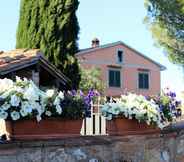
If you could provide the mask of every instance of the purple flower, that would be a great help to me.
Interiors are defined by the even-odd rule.
[[[159,105],[160,112],[162,112],[164,108],[164,106],[163,105]]]
[[[176,106],[172,104],[171,105],[171,110],[175,110],[176,108]]]
[[[181,105],[181,101],[175,101],[176,108],[177,107],[180,105]]]
[[[169,92],[165,95],[172,97],[170,98],[175,98],[176,97],[176,93],[174,92]]]
[[[77,91],[76,90],[72,90],[71,93],[72,96],[76,96],[77,95]]]
[[[79,93],[82,98],[84,95],[84,93],[80,90],[79,89]]]
[[[96,89],[95,94],[95,96],[100,96],[100,94]]]
[[[90,97],[92,97],[96,94],[95,93],[93,89],[90,89],[88,93],[89,98]]]
[[[150,101],[151,97],[149,96],[145,96],[145,99],[149,101]]]

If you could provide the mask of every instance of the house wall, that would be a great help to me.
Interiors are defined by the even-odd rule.
[[[117,45],[117,46],[96,50],[92,52],[77,55],[77,57],[80,61],[81,66],[84,68],[98,67],[100,68],[102,72],[101,79],[106,83],[107,87],[105,93],[108,96],[118,96],[123,93],[128,91],[129,92],[134,92],[138,94],[149,95],[155,95],[160,93],[160,67],[153,63],[147,59],[141,56],[134,51],[125,46],[121,45]],[[108,87],[108,70],[113,67],[115,67],[120,69],[121,73],[121,88]],[[138,88],[138,70],[140,69],[145,69],[149,70],[149,89],[147,90],[142,90]],[[116,54],[118,49],[122,49],[123,51],[123,64],[117,64],[117,54]]]

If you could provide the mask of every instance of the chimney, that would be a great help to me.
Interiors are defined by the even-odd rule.
[[[98,38],[94,38],[92,41],[92,48],[94,48],[99,47],[100,43],[99,39]]]

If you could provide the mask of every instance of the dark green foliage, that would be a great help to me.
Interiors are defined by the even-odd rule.
[[[146,19],[145,19],[149,26],[154,38],[159,46],[163,47],[163,48],[170,60],[171,62],[179,64],[184,65],[184,0],[145,0],[145,5],[147,9],[147,15]]]
[[[77,59],[73,56],[78,50],[78,46],[77,41],[78,39],[79,27],[76,15],[76,11],[79,4],[78,0],[21,0],[20,18],[19,21],[17,33],[17,37],[16,48],[40,48],[41,50],[51,62],[55,65],[67,76],[71,79],[72,83],[72,88],[77,89],[80,79],[79,70]]]
[[[69,95],[66,95],[64,100],[61,102],[61,106],[63,111],[62,110],[61,118],[74,119],[83,119],[85,117],[85,113],[87,108],[87,106],[83,98]]]

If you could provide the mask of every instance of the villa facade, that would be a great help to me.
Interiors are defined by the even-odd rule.
[[[96,67],[101,69],[101,79],[106,85],[105,96],[118,96],[122,94],[122,93],[131,92],[144,95],[156,95],[160,93],[161,89],[161,71],[167,69],[162,65],[158,63],[146,56],[131,47],[120,41],[113,43],[102,45],[100,45],[99,41],[96,37],[96,39],[92,40],[92,47],[90,48],[80,50],[76,55],[80,63],[83,68],[89,68]]]

